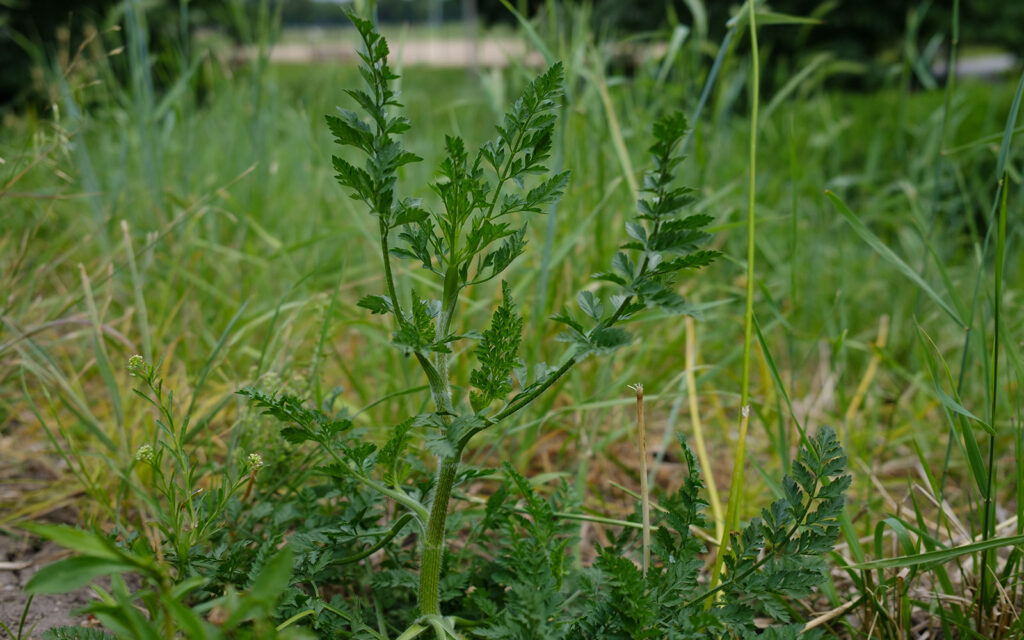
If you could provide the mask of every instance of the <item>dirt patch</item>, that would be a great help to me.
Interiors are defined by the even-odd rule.
[[[17,634],[28,599],[23,590],[24,586],[40,568],[67,555],[61,548],[50,542],[42,542],[0,534],[0,621]],[[89,616],[74,615],[74,611],[91,602],[91,592],[87,587],[64,594],[35,595],[25,617],[23,638],[40,638],[44,631],[56,626],[69,625],[89,625]],[[6,634],[0,631],[0,638],[7,638]]]

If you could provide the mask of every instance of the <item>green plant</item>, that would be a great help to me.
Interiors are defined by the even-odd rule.
[[[369,21],[350,15],[363,40],[361,74],[367,86],[347,91],[369,119],[346,109],[326,120],[337,142],[367,157],[362,168],[342,156],[332,158],[339,183],[376,218],[384,284],[384,294],[365,296],[358,305],[393,319],[392,344],[417,362],[426,378],[434,409],[400,421],[380,449],[356,435],[352,415],[325,407],[306,408],[299,397],[247,388],[239,392],[286,425],[281,434],[294,445],[312,441],[328,461],[319,472],[338,481],[353,482],[393,503],[405,514],[394,518],[367,551],[344,560],[357,561],[384,547],[411,525],[418,539],[418,555],[407,559],[418,572],[414,619],[398,636],[405,640],[431,629],[439,639],[462,637],[457,626],[481,637],[599,637],[610,632],[645,638],[666,630],[694,638],[713,630],[739,633],[753,624],[740,607],[786,621],[789,613],[774,604],[781,595],[801,595],[823,577],[820,557],[832,547],[849,477],[841,475],[846,460],[829,429],[802,447],[783,498],[733,541],[735,552],[727,559],[728,579],[717,587],[701,587],[696,579],[701,548],[689,528],[702,525],[699,472],[687,448],[690,475],[683,491],[671,500],[655,549],[661,562],[645,579],[631,562],[612,550],[601,553],[593,577],[580,584],[608,605],[581,612],[570,606],[561,588],[572,573],[565,564],[566,539],[555,506],[537,497],[527,481],[507,464],[504,472],[527,501],[527,519],[503,505],[504,489],[488,502],[483,529],[505,529],[510,543],[498,549],[497,573],[469,571],[478,595],[456,605],[471,617],[442,613],[444,572],[449,513],[455,487],[485,473],[462,466],[462,454],[475,435],[511,419],[588,356],[607,353],[631,343],[632,336],[620,326],[650,307],[678,315],[695,311],[676,291],[678,274],[710,264],[718,253],[700,248],[708,239],[709,214],[686,214],[695,197],[691,189],[674,186],[687,120],[676,113],[654,123],[653,169],[645,174],[636,218],[625,226],[630,238],[612,258],[612,271],[595,275],[608,289],[583,291],[576,297],[582,320],[566,309],[552,318],[566,327],[560,338],[571,345],[559,367],[527,367],[518,356],[524,324],[506,281],[489,326],[477,331],[462,329],[457,322],[462,300],[501,275],[524,252],[526,227],[513,225],[514,215],[538,213],[562,194],[569,174],[550,172],[544,165],[551,151],[563,70],[557,63],[531,82],[497,128],[497,137],[470,154],[461,138],[447,136],[433,207],[399,195],[400,167],[420,160],[398,141],[411,123],[393,110],[401,106],[390,83],[398,78],[387,65],[388,46]],[[423,298],[412,288],[402,289],[392,262],[395,257],[417,262],[432,278],[440,299]],[[419,438],[438,460],[435,479],[425,486],[415,481],[409,448]],[[474,338],[477,366],[460,385],[452,381],[452,359],[461,353],[460,342]],[[378,609],[378,632],[354,625],[374,637],[387,637],[385,617]],[[664,617],[663,605],[681,604],[687,615]],[[715,606],[712,614],[701,613],[722,594],[733,609]],[[780,628],[783,635],[801,625]]]
[[[98,599],[84,608],[123,638],[174,638],[180,630],[188,637],[200,640],[237,637],[278,637],[270,618],[292,575],[292,552],[289,548],[267,555],[250,570],[243,595],[230,584],[218,583],[210,570],[212,541],[222,535],[229,516],[226,512],[237,509],[241,494],[249,494],[263,461],[259,454],[249,454],[242,463],[243,473],[226,472],[218,481],[197,461],[186,441],[190,414],[180,417],[172,390],[166,389],[156,367],[137,355],[129,359],[128,372],[144,384],[135,392],[157,411],[152,442],[139,446],[129,469],[123,471],[122,495],[118,499],[119,516],[126,519],[110,533],[28,522],[23,528],[76,552],[76,556],[48,565],[35,574],[26,586],[27,593],[62,593],[84,585],[103,575],[112,577],[109,590],[92,584]],[[50,631],[52,638],[100,638],[99,632],[71,627]],[[142,578],[142,588],[131,588],[121,575],[132,572]],[[301,637],[301,629],[287,631],[283,637]],[[210,616],[217,624],[203,618],[203,613],[217,609],[218,613]]]

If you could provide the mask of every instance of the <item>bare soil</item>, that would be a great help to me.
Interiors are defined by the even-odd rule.
[[[17,635],[28,599],[23,590],[24,586],[40,568],[67,555],[54,543],[16,537],[0,534],[0,620]],[[89,616],[75,615],[74,611],[88,604],[91,598],[89,588],[83,588],[66,594],[56,594],[36,595],[32,600],[24,620],[23,638],[40,638],[44,631],[53,627],[65,625],[90,626]],[[6,634],[0,629],[0,638],[7,638]]]

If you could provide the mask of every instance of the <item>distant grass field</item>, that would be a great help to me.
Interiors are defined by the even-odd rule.
[[[145,86],[120,86],[96,59],[55,85],[55,110],[44,118],[12,117],[0,133],[0,274],[0,431],[3,463],[26,470],[40,456],[68,480],[1,498],[0,522],[5,528],[71,503],[101,521],[106,512],[93,502],[118,481],[101,460],[130,460],[148,427],[143,404],[129,393],[124,363],[136,352],[156,363],[196,412],[195,439],[210,464],[237,449],[261,448],[273,459],[275,438],[233,393],[243,385],[270,377],[300,391],[321,388],[356,410],[420,380],[407,358],[388,345],[388,326],[354,305],[363,293],[378,291],[380,274],[370,218],[335,183],[329,157],[334,150],[322,116],[352,102],[342,91],[356,82],[355,68],[327,64],[233,68],[202,62],[192,78],[205,80],[201,98],[188,91],[150,96]],[[980,534],[979,472],[970,442],[987,454],[984,424],[993,427],[997,520],[1007,533],[1021,533],[1021,390],[1022,283],[1020,137],[1000,151],[1017,84],[960,82],[950,96],[901,86],[866,95],[834,93],[813,73],[762,99],[757,162],[756,319],[750,448],[743,517],[754,515],[780,488],[765,483],[789,462],[801,428],[833,425],[847,449],[854,478],[843,558],[873,557],[872,537],[885,517],[900,515],[945,544],[961,544]],[[685,323],[663,324],[606,364],[585,364],[508,431],[487,436],[469,456],[482,463],[505,459],[522,469],[573,477],[588,509],[604,514],[632,511],[632,499],[607,482],[631,483],[637,474],[630,448],[630,382],[647,388],[652,449],[671,445],[670,433],[702,420],[719,489],[727,490],[737,411],[742,340],[748,119],[744,57],[732,53],[695,129],[681,179],[701,193],[697,208],[714,216],[715,244],[726,258],[681,289],[702,311],[688,360]],[[554,49],[569,65],[569,90],[553,163],[572,170],[571,184],[556,210],[530,224],[528,256],[512,277],[527,323],[548,338],[523,347],[530,361],[557,362],[562,347],[546,317],[568,304],[589,274],[605,270],[634,204],[629,182],[645,166],[650,124],[670,107],[692,113],[710,60],[684,49],[676,67],[639,69],[633,77],[610,76],[570,42]],[[401,95],[414,129],[406,144],[425,161],[405,167],[401,185],[425,185],[438,171],[444,133],[457,133],[475,148],[529,74],[518,68],[475,74],[411,67],[402,68]],[[1010,224],[1005,233],[1005,284],[992,288],[998,165],[1006,166]],[[417,411],[424,398],[409,394],[372,407],[361,418],[372,428]],[[991,381],[995,297],[1001,301],[1000,379]],[[88,477],[92,500],[81,498],[70,469]],[[688,405],[686,367],[694,370],[695,412]],[[845,217],[826,193],[829,189],[850,209]],[[876,551],[901,556],[888,537]],[[467,308],[464,312],[483,321],[491,309]],[[408,193],[436,205],[433,194],[422,189]],[[671,458],[659,478],[673,484]],[[941,495],[950,503],[945,513],[931,503]],[[58,464],[57,443],[70,457]]]

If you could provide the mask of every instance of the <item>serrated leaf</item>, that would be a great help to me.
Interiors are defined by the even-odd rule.
[[[536,187],[530,190],[525,199],[525,201],[521,210],[530,212],[543,213],[542,206],[556,201],[562,194],[568,183],[570,172],[564,171],[553,176]]]
[[[478,277],[477,282],[489,280],[499,275],[518,257],[523,254],[526,243],[525,236],[526,226],[523,227],[505,237],[498,249],[486,255],[481,263],[479,271],[483,273],[483,277]]]
[[[357,306],[370,310],[374,314],[385,314],[393,312],[393,306],[391,300],[387,296],[377,295],[366,295],[357,302]]]
[[[372,199],[375,188],[372,180],[369,174],[364,170],[354,166],[338,156],[332,156],[332,162],[337,173],[335,177],[340,184],[353,190],[352,199]]]
[[[413,419],[408,419],[395,427],[391,436],[379,452],[377,456],[377,464],[384,468],[384,478],[387,483],[395,483],[399,463],[409,442]]]
[[[640,242],[642,246],[647,244],[647,231],[643,224],[630,221],[626,223],[626,229],[629,236]]]
[[[577,302],[581,310],[589,317],[596,321],[600,321],[603,315],[603,306],[600,300],[591,291],[583,290],[577,294]]]
[[[571,328],[575,331],[581,334],[584,332],[584,327],[569,314],[566,312],[555,314],[550,317],[550,319],[561,324],[563,324]]]
[[[627,345],[631,342],[632,338],[630,333],[620,328],[614,327],[598,327],[591,331],[589,335],[589,342],[597,351],[602,352],[612,351]]]
[[[392,222],[392,226],[399,226],[418,223],[425,221],[430,215],[428,211],[417,207],[409,206],[402,206],[400,210]]]
[[[373,142],[373,134],[369,125],[362,121],[356,113],[339,107],[338,109],[340,116],[325,116],[326,121],[331,132],[335,137],[335,142],[344,145],[353,146],[367,152],[371,151]]]
[[[702,250],[691,254],[660,263],[654,270],[656,274],[670,274],[681,270],[701,268],[709,265],[721,255],[720,252],[712,250]]]
[[[612,267],[631,280],[635,273],[635,264],[625,252],[617,252],[613,258],[612,263]]]
[[[295,445],[301,444],[307,441],[314,441],[315,439],[313,435],[307,430],[295,427],[286,427],[281,430],[281,435],[284,440]]]
[[[610,282],[623,286],[628,285],[628,282],[623,278],[617,274],[608,272],[599,272],[591,276],[592,279]]]
[[[403,348],[407,351],[425,351],[430,350],[447,352],[451,351],[442,345],[435,344],[434,319],[439,314],[439,304],[434,301],[429,301],[419,298],[415,291],[410,292],[410,316],[393,335],[392,340],[395,345]]]

